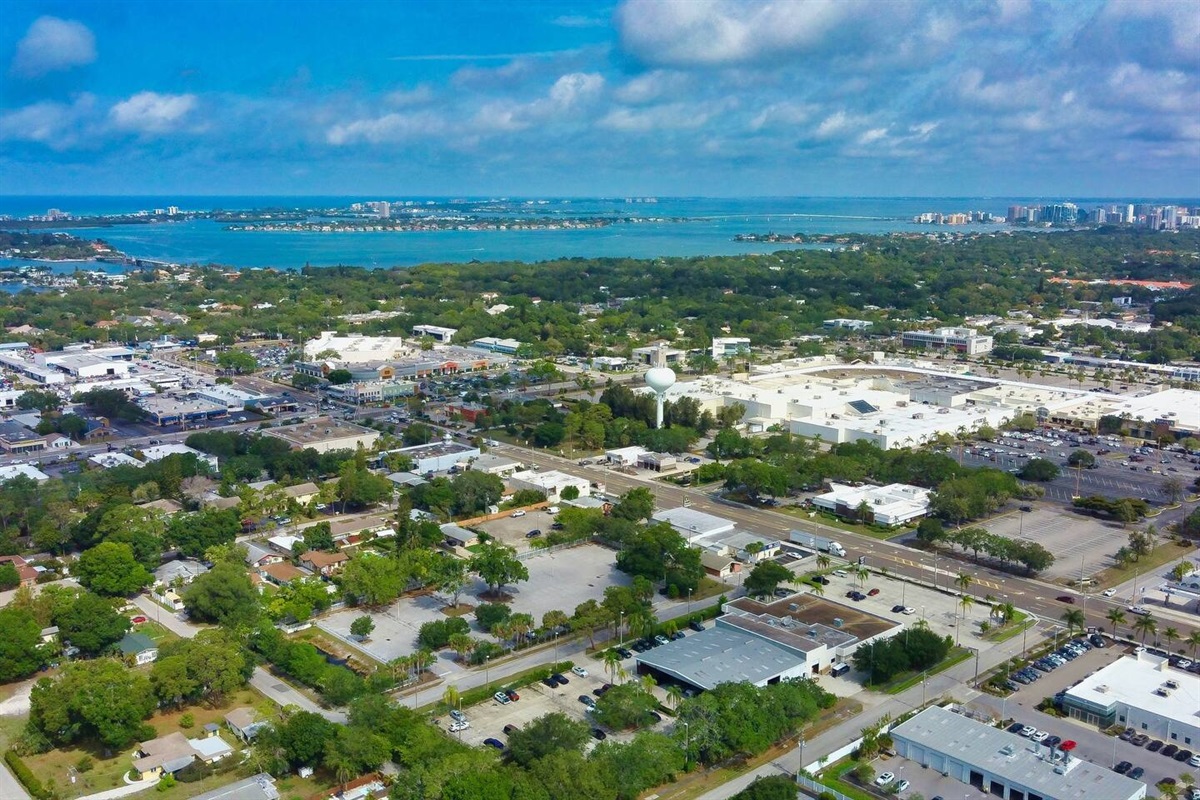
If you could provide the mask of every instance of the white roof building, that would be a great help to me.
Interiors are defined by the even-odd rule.
[[[554,470],[540,472],[529,470],[514,472],[508,480],[510,485],[514,490],[531,489],[543,492],[549,500],[553,502],[559,499],[563,490],[573,486],[579,491],[580,497],[589,494],[590,486],[587,479],[578,477]]]
[[[313,359],[319,354],[328,350],[335,351],[338,355],[335,360],[348,364],[370,363],[398,359],[418,351],[402,337],[366,336],[358,335],[342,336],[332,331],[324,331],[319,337],[304,342],[304,354],[307,359]]]
[[[1200,744],[1200,676],[1170,667],[1167,659],[1143,651],[1120,659],[1088,676],[1065,692],[1064,707],[1072,717],[1103,726],[1122,725],[1189,750]]]
[[[169,443],[161,445],[146,447],[141,450],[142,456],[146,462],[154,462],[172,455],[186,455],[190,454],[196,456],[198,460],[206,464],[214,470],[218,470],[218,458],[214,455],[208,454],[179,443]]]
[[[0,466],[0,484],[9,481],[19,476],[23,476],[31,479],[39,483],[49,480],[49,476],[36,468],[29,465],[19,464],[21,465],[10,465]]]
[[[641,457],[648,452],[645,448],[638,446],[631,446],[604,451],[607,462],[628,466],[636,465]]]
[[[668,523],[690,543],[703,539],[734,532],[735,522],[691,508],[679,507],[657,511],[651,517],[652,521]]]
[[[811,499],[814,505],[842,516],[856,516],[861,505],[865,502],[869,507],[875,524],[887,526],[897,526],[925,516],[928,512],[931,491],[920,487],[897,483],[881,487],[873,486],[854,487],[831,482],[831,491]]]

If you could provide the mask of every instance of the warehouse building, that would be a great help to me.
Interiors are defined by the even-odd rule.
[[[588,479],[553,470],[543,471],[524,470],[513,473],[507,481],[513,490],[530,489],[543,492],[549,502],[556,502],[560,499],[562,491],[569,487],[575,487],[578,491],[580,496],[587,496],[591,490]]]
[[[1066,691],[1063,701],[1064,710],[1073,717],[1101,727],[1120,725],[1190,750],[1200,744],[1200,717],[1196,714],[1200,706],[1200,676],[1170,667],[1167,659],[1143,651],[1120,659],[1086,678]]]
[[[1014,734],[979,722],[944,708],[933,705],[890,731],[897,754],[925,768],[935,770],[971,786],[984,795],[1011,800],[1140,800],[1146,796],[1145,784],[1057,749],[1046,747]]]
[[[196,398],[175,398],[165,395],[154,395],[140,398],[137,403],[147,414],[148,420],[159,427],[224,417],[228,415],[228,410],[225,404]]]
[[[480,448],[452,441],[447,440],[391,450],[387,452],[405,455],[413,461],[411,472],[421,475],[429,473],[443,472],[459,466],[465,467],[467,464],[481,455]]]
[[[865,521],[883,526],[898,526],[922,518],[928,513],[931,491],[920,487],[903,484],[890,484],[886,486],[853,486],[831,483],[831,491],[811,498],[813,505],[842,517],[856,519],[865,513]]]

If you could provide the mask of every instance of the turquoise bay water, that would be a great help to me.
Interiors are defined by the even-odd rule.
[[[629,257],[638,258],[765,253],[789,246],[732,241],[735,235],[757,233],[806,234],[920,232],[1006,231],[1004,225],[944,226],[911,224],[912,216],[926,211],[951,212],[978,210],[1003,215],[1009,205],[1050,202],[1054,199],[1006,198],[664,198],[656,203],[638,203],[617,199],[577,199],[528,204],[517,201],[496,202],[497,216],[514,217],[628,216],[688,219],[682,222],[648,221],[588,229],[542,230],[401,232],[269,232],[224,230],[225,224],[208,220],[65,230],[84,238],[101,238],[131,256],[185,263],[213,263],[245,268],[350,265],[380,268],[433,262],[504,261],[536,261],[564,257]],[[378,198],[182,197],[0,197],[0,215],[40,214],[53,207],[75,214],[112,214],[177,205],[184,210],[331,207]],[[1083,208],[1126,200],[1074,200]],[[20,226],[0,221],[0,228]]]

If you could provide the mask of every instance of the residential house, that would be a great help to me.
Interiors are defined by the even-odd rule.
[[[283,562],[277,562],[266,565],[258,570],[259,576],[265,580],[276,585],[281,586],[299,578],[307,577],[308,573],[289,563]]]
[[[139,508],[160,512],[166,516],[170,516],[183,511],[183,505],[177,501],[167,498],[161,498],[161,499],[139,504]]]
[[[163,564],[154,570],[154,586],[172,586],[178,581],[184,585],[190,584],[193,580],[208,571],[208,567],[199,561],[190,559],[180,559],[171,561]]]
[[[59,630],[58,626],[51,626],[43,629],[40,633],[41,640],[45,644],[51,644],[55,642],[59,635]]]
[[[157,647],[153,640],[141,633],[131,632],[125,635],[118,644],[119,649],[124,657],[139,666],[151,663],[157,659],[158,651]]]
[[[239,707],[226,714],[224,720],[236,737],[245,742],[249,743],[263,728],[268,726],[268,722],[260,719],[258,714],[253,708],[245,707]]]
[[[247,551],[246,562],[253,570],[260,570],[265,567],[273,564],[277,564],[285,560],[285,556],[278,552],[266,548],[261,545],[254,542],[250,542],[246,544]]]
[[[173,774],[192,763],[196,757],[196,753],[187,737],[178,731],[140,744],[134,754],[133,770],[139,774],[141,780],[150,780],[165,774]]]
[[[310,481],[292,486],[285,487],[283,490],[284,495],[298,504],[302,506],[307,505],[317,499],[319,492],[318,486]]]
[[[301,555],[300,560],[301,565],[323,576],[329,576],[340,570],[342,565],[349,560],[347,555],[342,551],[331,553],[315,550],[311,550]]]
[[[17,572],[20,585],[25,586],[32,586],[36,581],[38,574],[37,570],[29,564],[25,559],[20,556],[14,555],[0,556],[0,564],[8,563],[13,565]]]
[[[740,566],[736,560],[729,556],[704,551],[701,555],[701,563],[706,573],[718,579],[722,579],[730,576],[736,572],[740,571]]]

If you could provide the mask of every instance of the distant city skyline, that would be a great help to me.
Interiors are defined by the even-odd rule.
[[[279,3],[36,2],[9,0],[0,32],[0,194],[507,196],[828,196],[1195,197],[1200,179],[1200,15],[1187,3],[1157,1],[1042,3],[1006,0],[937,4],[931,2],[710,0],[623,0],[615,4],[547,2]]]

